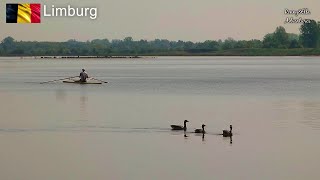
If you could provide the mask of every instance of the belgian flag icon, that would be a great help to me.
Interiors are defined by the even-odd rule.
[[[6,23],[41,23],[41,5],[39,4],[21,3],[17,3],[19,4],[6,4]]]

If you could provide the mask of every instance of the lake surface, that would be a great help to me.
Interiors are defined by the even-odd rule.
[[[69,60],[0,58],[0,180],[54,180],[61,179],[76,180],[101,179],[126,180],[159,179],[190,180],[194,179],[253,180],[286,180],[319,179],[320,125],[320,62],[318,57],[160,57],[162,58],[125,59],[93,59]],[[59,81],[53,83],[39,84],[43,82],[78,75],[84,67],[90,76],[109,82],[108,84],[94,85],[65,84]],[[185,119],[189,120],[186,138],[183,132],[171,132],[170,124],[182,124]],[[232,123],[234,134],[232,141],[219,135],[223,129],[227,129]],[[195,128],[200,128],[203,122],[208,133],[203,137],[192,133]]]

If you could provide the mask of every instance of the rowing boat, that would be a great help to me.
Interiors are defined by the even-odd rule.
[[[67,83],[82,84],[102,84],[102,82],[92,81],[83,82],[79,81],[70,80],[66,80],[64,81],[63,82],[63,83]]]

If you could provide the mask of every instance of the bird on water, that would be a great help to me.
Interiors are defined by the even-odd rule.
[[[186,123],[190,121],[187,120],[184,120],[184,126],[178,125],[171,125],[172,130],[182,130],[186,131],[187,129]]]
[[[230,125],[230,130],[223,130],[223,135],[222,133],[223,137],[229,137],[233,136],[232,129],[232,125]]]
[[[195,129],[195,133],[203,133],[204,135],[205,132],[204,127],[207,125],[202,124],[202,129]]]

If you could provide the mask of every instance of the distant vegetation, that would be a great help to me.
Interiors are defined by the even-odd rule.
[[[97,39],[85,42],[81,42],[74,40],[70,40],[66,42],[45,42],[15,41],[12,37],[8,37],[2,40],[0,46],[0,56],[122,56],[127,55],[136,56],[151,55],[155,56],[178,55],[193,55],[232,56],[270,56],[274,55],[279,56],[317,55],[320,55],[320,23],[311,19],[311,23],[302,24],[300,28],[300,34],[293,34],[287,33],[284,27],[280,26],[272,33],[266,35],[262,41],[257,39],[249,40],[235,40],[231,38],[224,40],[209,40],[202,42],[180,41],[171,41],[164,39],[156,39],[152,41],[142,40],[135,41],[130,37],[120,40]]]

